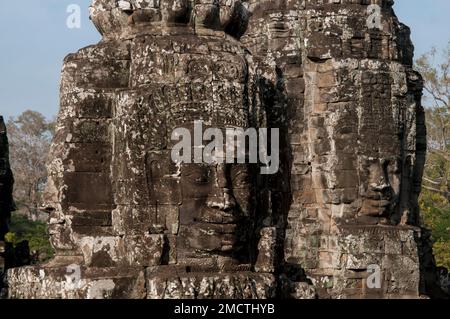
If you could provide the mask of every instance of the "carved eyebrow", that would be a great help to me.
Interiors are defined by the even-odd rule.
[[[211,172],[211,168],[210,166],[195,164],[196,165],[191,164],[182,167],[182,174],[185,173],[206,172],[210,173]]]

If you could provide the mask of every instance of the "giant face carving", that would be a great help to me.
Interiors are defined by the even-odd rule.
[[[119,235],[127,239],[138,238],[143,241],[150,236],[168,237],[171,253],[170,264],[195,264],[199,259],[201,264],[211,259],[223,264],[248,264],[250,246],[249,241],[252,210],[251,186],[247,179],[249,167],[244,165],[175,165],[170,158],[170,133],[181,123],[203,119],[215,126],[248,127],[248,95],[246,51],[236,39],[244,32],[248,18],[241,1],[199,1],[194,3],[186,0],[154,1],[121,1],[97,0],[92,3],[91,18],[105,39],[92,53],[88,48],[73,57],[74,63],[86,66],[83,72],[99,81],[94,91],[88,81],[78,83],[75,91],[71,81],[77,68],[67,68],[62,93],[62,106],[64,119],[80,126],[61,131],[55,151],[68,148],[67,157],[63,159],[65,174],[62,178],[58,175],[60,168],[56,163],[50,168],[56,177],[51,179],[50,187],[52,212],[50,231],[54,245],[60,250],[70,250],[70,254],[80,254],[81,243],[87,237],[86,224],[96,224],[96,234],[105,231],[103,236]],[[94,109],[99,112],[85,117],[83,113]],[[85,188],[74,187],[82,180],[87,183]],[[89,137],[76,135],[77,130],[89,133]],[[75,108],[77,113],[63,111]],[[103,161],[85,162],[95,158]],[[105,73],[97,72],[101,68]]]
[[[390,218],[394,213],[397,208],[400,192],[400,173],[397,159],[387,159],[371,158],[369,159],[364,159],[362,165],[364,172],[362,173],[363,181],[360,187],[360,194],[362,198],[362,206],[360,215],[374,221],[380,221],[383,223],[388,223]]]
[[[229,258],[238,261],[243,261],[248,254],[246,237],[249,233],[248,224],[250,215],[251,187],[249,166],[237,164],[183,164],[181,170],[181,185],[182,203],[180,207],[180,233],[178,249],[181,249],[181,254],[187,258],[201,256],[205,254],[212,254]]]
[[[176,236],[177,263],[194,267],[198,266],[217,267],[222,269],[250,264],[254,209],[251,165],[247,164],[205,163],[182,163],[178,165],[171,160],[169,152],[154,152],[149,154],[147,162],[147,170],[151,202],[156,208],[158,220],[168,230]]]

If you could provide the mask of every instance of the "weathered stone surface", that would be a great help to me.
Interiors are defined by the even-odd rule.
[[[409,29],[398,21],[392,9],[393,1],[340,0],[330,1],[308,0],[203,0],[131,1],[93,0],[90,16],[104,40],[65,58],[61,84],[61,107],[49,165],[50,176],[46,196],[51,239],[58,256],[48,265],[10,270],[11,297],[30,298],[273,298],[419,298],[438,278],[425,234],[420,228],[418,203],[426,146],[421,76],[412,69],[413,48],[409,38]],[[170,155],[175,143],[170,137],[175,128],[183,128],[192,134],[197,120],[202,120],[205,128],[280,128],[280,169],[274,176],[263,176],[250,164],[182,164],[172,162]],[[80,286],[73,290],[67,289],[67,271],[80,265]],[[369,3],[380,6],[380,25],[371,24]],[[374,270],[380,273],[372,286]]]
[[[13,271],[9,273],[8,282],[10,286],[9,293],[9,298],[20,299],[121,299],[135,298],[133,299],[141,299],[146,296],[144,274],[141,269],[133,269],[129,268],[121,271],[116,268],[88,268],[84,267],[80,268],[75,264],[71,264],[66,266],[57,266],[49,265],[41,268],[33,267],[27,267],[17,268]]]
[[[275,227],[267,228],[269,227],[261,229],[261,237],[259,241],[258,248],[258,255],[255,266],[255,271],[265,273],[274,273],[276,265],[276,250],[277,252],[276,241],[277,230]]]
[[[223,273],[215,274],[210,272],[188,273],[183,273],[183,271],[170,266],[166,267],[162,266],[155,269],[149,268],[147,275],[148,279],[147,283],[148,295],[148,299],[222,299],[226,298],[230,299],[268,299],[276,297],[276,292],[277,284],[274,276],[270,274],[258,274],[250,272]]]

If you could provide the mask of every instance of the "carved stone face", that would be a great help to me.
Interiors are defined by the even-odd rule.
[[[397,161],[386,159],[367,159],[363,161],[363,166],[365,170],[365,176],[361,186],[361,194],[363,201],[361,211],[361,215],[365,216],[388,219],[393,213],[396,208],[400,191],[400,173],[398,167]]]
[[[250,174],[248,166],[241,164],[217,164],[213,165],[203,164],[183,164],[181,168],[181,178],[180,183],[182,198],[182,203],[180,207],[180,221],[179,248],[184,256],[190,258],[207,254],[213,254],[240,259],[239,254],[245,249],[243,241],[250,230],[245,229],[250,216],[251,190]]]
[[[159,222],[165,225],[166,230],[176,235],[176,246],[178,262],[187,264],[191,262],[195,264],[212,257],[218,257],[227,264],[240,264],[249,263],[250,239],[252,232],[252,218],[253,214],[251,166],[247,164],[209,164],[185,163],[177,165],[171,161],[169,152],[158,156],[152,155],[148,158],[150,170],[148,178],[149,182],[151,203],[155,205]]]

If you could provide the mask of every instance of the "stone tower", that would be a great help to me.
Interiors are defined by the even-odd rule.
[[[418,298],[434,279],[425,275],[434,269],[419,223],[418,202],[426,148],[421,76],[412,70],[413,47],[409,38],[409,29],[397,20],[390,0],[247,0],[133,0],[127,1],[93,0],[90,17],[104,39],[65,58],[61,86],[61,106],[56,134],[52,147],[45,207],[49,213],[49,232],[57,256],[47,265],[14,269],[9,272],[10,297],[15,298],[343,298]],[[280,170],[272,176],[260,176],[252,165],[188,164],[173,162],[170,155],[174,148],[173,133],[177,128],[193,133],[198,122],[215,129],[268,127],[280,129]]]
[[[268,126],[284,126],[286,133],[280,143],[285,151],[284,165],[271,187],[272,211],[284,236],[284,263],[301,267],[312,281],[319,297],[379,297],[418,296],[419,286],[424,287],[421,272],[417,243],[421,241],[417,198],[419,194],[426,149],[426,134],[423,110],[421,106],[422,84],[420,75],[412,70],[413,51],[409,29],[398,21],[392,9],[393,1],[249,1],[253,14],[248,30],[242,40],[253,54],[255,76]],[[367,290],[366,280],[370,274],[369,267],[379,270],[383,279],[380,288]]]

